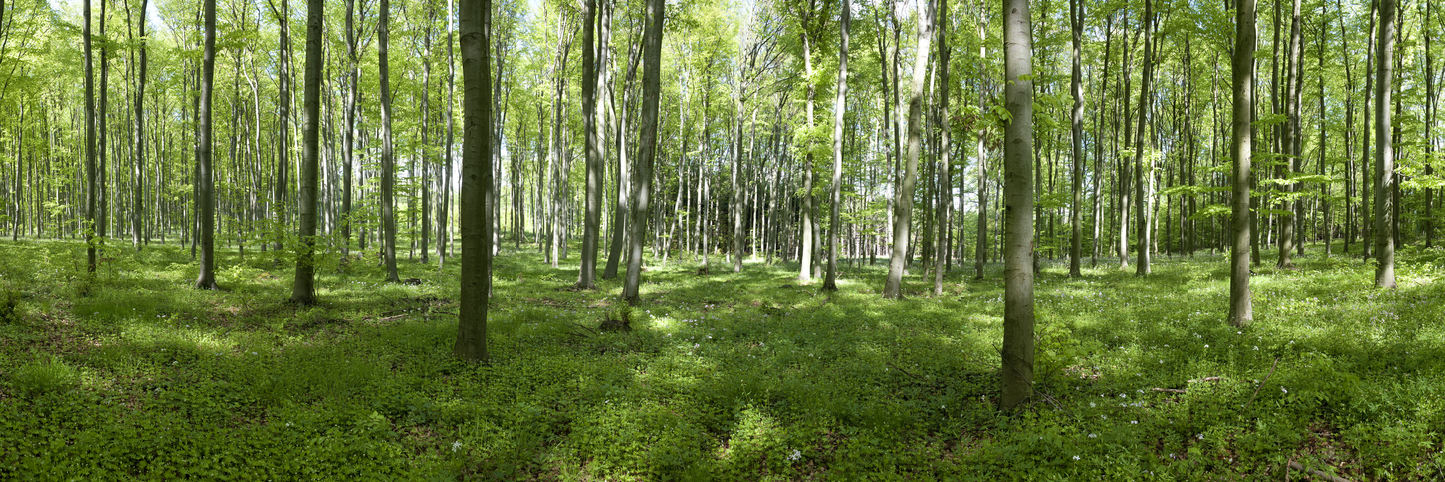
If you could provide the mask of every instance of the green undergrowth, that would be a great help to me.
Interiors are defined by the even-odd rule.
[[[289,306],[291,266],[267,252],[220,252],[220,293],[193,290],[197,264],[178,246],[110,247],[97,274],[84,273],[84,246],[76,243],[0,243],[0,479],[67,480],[1278,480],[1289,461],[1356,480],[1440,480],[1445,477],[1445,272],[1441,250],[1404,250],[1398,266],[1399,290],[1373,289],[1373,264],[1312,248],[1292,271],[1256,266],[1253,325],[1239,330],[1226,324],[1227,260],[1215,255],[1157,259],[1152,276],[1138,277],[1108,261],[1070,280],[1063,266],[1047,263],[1036,285],[1036,400],[1010,417],[996,413],[1002,309],[1001,267],[992,264],[981,282],[958,266],[939,298],[915,268],[900,302],[879,299],[885,267],[844,265],[836,294],[796,281],[796,266],[750,262],[736,275],[725,262],[703,272],[691,258],[647,268],[641,307],[619,307],[620,282],[602,279],[597,291],[576,291],[576,253],[555,270],[531,249],[505,249],[497,261],[489,328],[491,363],[470,365],[452,358],[458,295],[455,258],[443,270],[402,259],[402,276],[420,284],[386,284],[373,252],[351,262],[324,261],[318,283],[321,306]],[[603,329],[607,319],[626,320],[630,330]]]

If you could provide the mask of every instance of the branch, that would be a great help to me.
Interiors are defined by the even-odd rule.
[[[1263,386],[1274,373],[1278,363],[1279,359],[1275,358],[1274,362],[1272,365],[1270,373],[1260,382],[1250,400],[1245,404],[1244,408],[1248,408],[1256,398]]]
[[[1351,482],[1351,480],[1329,474],[1325,472],[1306,468],[1301,464],[1292,460],[1287,463],[1288,469],[1291,469],[1309,474],[1331,482]]]

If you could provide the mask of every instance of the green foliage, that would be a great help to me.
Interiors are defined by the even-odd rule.
[[[1002,287],[994,265],[984,281],[971,281],[971,269],[945,278],[945,296],[935,298],[919,273],[906,280],[904,301],[879,301],[884,267],[842,265],[839,293],[796,284],[793,267],[748,263],[743,273],[697,273],[692,263],[649,264],[642,289],[646,304],[630,308],[615,303],[620,283],[602,279],[597,291],[571,291],[576,265],[551,270],[530,248],[502,251],[488,331],[496,358],[487,366],[454,360],[455,269],[402,263],[403,276],[427,280],[420,286],[379,283],[383,273],[370,262],[321,271],[322,306],[299,308],[284,304],[290,283],[268,275],[272,260],[220,250],[219,271],[230,292],[189,290],[195,267],[178,247],[153,246],[138,254],[122,251],[91,282],[92,296],[75,300],[64,285],[81,281],[68,263],[81,244],[0,244],[0,260],[23,256],[65,266],[1,264],[3,279],[35,279],[18,285],[23,307],[45,315],[0,330],[0,478],[51,480],[207,479],[462,480],[843,480],[919,478],[949,480],[1192,480],[1273,474],[1290,459],[1353,479],[1433,480],[1441,474],[1445,397],[1437,360],[1445,343],[1445,312],[1435,295],[1442,249],[1401,249],[1399,291],[1373,291],[1370,265],[1345,257],[1297,256],[1298,271],[1255,268],[1256,325],[1243,331],[1227,327],[1217,311],[1228,291],[1224,257],[1159,259],[1150,278],[1110,269],[1087,270],[1083,279],[1067,279],[1060,266],[1046,262],[1036,287],[1036,402],[1016,417],[996,413]],[[599,320],[628,320],[631,332],[587,330]]]
[[[79,382],[79,371],[58,359],[51,358],[46,360],[33,362],[22,365],[15,369],[12,384],[17,393],[30,397],[37,397],[50,393],[63,392],[75,387]]]

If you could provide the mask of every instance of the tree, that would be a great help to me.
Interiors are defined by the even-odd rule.
[[[584,122],[586,186],[585,197],[584,230],[578,281],[575,286],[580,289],[595,289],[596,269],[600,229],[600,212],[602,201],[602,161],[598,138],[596,93],[597,89],[596,42],[598,0],[583,0],[582,91],[582,105]]]
[[[91,26],[91,0],[85,0],[83,8],[84,23],[83,36],[85,62],[86,130],[86,154],[87,202],[85,236],[87,243],[87,271],[94,274],[97,270],[97,258],[95,234],[95,227],[97,219],[96,206],[97,189],[95,124],[96,118],[94,99],[94,81]]]
[[[194,283],[197,289],[220,290],[215,277],[214,228],[215,216],[215,188],[212,158],[212,95],[214,80],[216,23],[215,0],[203,0],[204,18],[204,43],[198,116],[197,168],[197,190],[196,209],[199,217],[197,235],[200,251],[198,280]]]
[[[1298,189],[1287,178],[1300,172],[1300,122],[1299,115],[1301,91],[1300,84],[1301,70],[1300,66],[1301,54],[1301,0],[1293,0],[1292,17],[1288,50],[1288,63],[1285,86],[1285,113],[1287,120],[1283,127],[1281,147],[1289,159],[1287,163],[1281,163],[1278,168],[1280,180],[1285,182],[1283,189],[1285,207],[1282,211],[1279,223],[1281,232],[1278,237],[1278,250],[1277,267],[1289,269],[1293,269],[1292,256],[1295,246],[1296,220],[1300,215],[1301,203],[1291,195]]]
[[[831,192],[831,205],[828,255],[825,280],[823,286],[824,290],[837,291],[837,255],[840,233],[841,187],[843,167],[843,142],[846,102],[848,68],[849,30],[851,18],[851,1],[843,0],[840,39],[839,72],[836,82],[835,117],[833,147],[833,162]]]
[[[947,0],[941,0],[937,9],[938,39],[939,47],[938,58],[940,83],[938,87],[940,131],[940,135],[937,170],[940,176],[938,184],[940,193],[937,211],[938,236],[935,242],[934,267],[934,283],[933,296],[938,297],[943,295],[943,281],[948,262],[948,243],[950,230],[950,211],[952,204],[952,180],[951,143],[952,119],[949,111],[950,79],[949,68],[951,53],[948,37],[949,18]]]
[[[1396,285],[1394,273],[1394,257],[1395,241],[1392,227],[1395,214],[1394,198],[1391,194],[1395,189],[1394,142],[1392,100],[1393,95],[1394,55],[1397,14],[1396,0],[1380,0],[1380,22],[1378,40],[1375,123],[1376,137],[1376,182],[1374,212],[1374,231],[1377,262],[1375,286],[1379,288],[1395,289]]]
[[[1252,149],[1251,127],[1254,104],[1253,90],[1254,78],[1254,53],[1256,46],[1256,0],[1238,0],[1235,21],[1236,32],[1232,64],[1233,93],[1232,148],[1232,211],[1231,282],[1229,320],[1233,326],[1245,326],[1252,321],[1252,301],[1249,283],[1251,256],[1250,198]]]
[[[1070,90],[1073,100],[1071,115],[1073,170],[1072,181],[1070,261],[1069,272],[1071,277],[1081,277],[1082,211],[1081,195],[1083,175],[1083,103],[1081,58],[1082,54],[1081,40],[1084,20],[1084,8],[1080,0],[1070,0],[1070,13],[1072,41],[1071,85]]]
[[[137,23],[139,42],[139,57],[133,113],[135,125],[133,144],[134,150],[133,170],[132,175],[134,180],[139,181],[144,179],[145,147],[144,96],[145,98],[147,69],[146,30],[147,18],[145,14],[148,0],[141,0],[139,19]],[[144,217],[143,182],[136,182],[132,191],[131,235],[134,250],[140,251]]]
[[[1033,337],[1033,228],[1031,216],[1034,207],[1032,165],[1033,127],[1032,32],[1029,0],[1004,0],[1003,27],[1005,58],[1005,102],[1010,118],[1005,128],[1004,138],[1005,268],[1004,333],[1002,349],[1002,391],[1000,405],[1001,410],[1011,410],[1032,396],[1034,350]]]
[[[914,193],[917,180],[918,160],[922,147],[922,106],[929,54],[933,37],[933,9],[937,7],[930,0],[920,0],[918,4],[917,50],[913,70],[912,87],[909,106],[909,147],[907,164],[896,194],[897,200],[894,205],[897,226],[894,232],[890,265],[883,294],[884,298],[897,299],[902,297],[901,288],[906,256],[909,248],[909,237]]]
[[[1144,54],[1137,116],[1138,124],[1134,146],[1135,154],[1134,172],[1136,237],[1138,241],[1137,252],[1136,274],[1141,276],[1150,274],[1152,270],[1152,239],[1151,228],[1153,217],[1150,200],[1153,196],[1152,189],[1154,173],[1153,158],[1146,155],[1146,147],[1150,145],[1150,137],[1146,135],[1151,104],[1150,92],[1153,70],[1155,41],[1153,28],[1154,20],[1152,0],[1145,0],[1145,12],[1142,21],[1144,25]]]
[[[487,316],[491,291],[492,233],[491,210],[485,205],[492,188],[491,125],[492,93],[489,52],[491,0],[461,0],[459,9],[464,88],[463,110],[464,120],[463,156],[459,227],[462,240],[461,293],[458,337],[454,347],[455,356],[472,361],[484,361],[489,358],[487,344]]]
[[[386,272],[386,282],[399,282],[396,259],[395,170],[392,135],[392,100],[389,81],[390,73],[388,56],[390,7],[389,0],[380,0],[380,8],[378,24],[378,54],[382,131],[381,166],[381,184],[382,248]]]
[[[628,265],[624,286],[623,299],[633,306],[640,304],[641,300],[639,289],[644,239],[650,214],[650,199],[653,164],[657,153],[657,137],[659,102],[664,13],[665,0],[646,0],[648,17],[643,49],[643,60],[646,64],[643,77],[643,94],[637,165],[632,178],[633,200]]]
[[[316,234],[318,213],[318,186],[320,106],[321,69],[324,16],[324,0],[307,0],[306,62],[304,75],[302,143],[301,177],[299,181],[298,209],[300,246],[298,250],[291,302],[301,305],[309,305],[317,302],[314,283]],[[290,0],[282,0],[283,5]]]

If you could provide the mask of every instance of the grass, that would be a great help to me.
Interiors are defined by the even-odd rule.
[[[719,266],[702,276],[691,261],[649,267],[630,332],[595,330],[603,319],[619,312],[620,283],[602,280],[598,291],[574,292],[575,264],[551,270],[533,250],[505,251],[497,261],[490,327],[491,364],[466,364],[449,355],[456,330],[456,262],[443,269],[402,261],[402,278],[421,278],[421,285],[385,284],[373,261],[323,261],[318,308],[288,306],[291,270],[284,254],[220,252],[220,293],[192,290],[197,265],[178,247],[112,248],[99,274],[84,275],[82,244],[21,241],[0,247],[0,479],[49,480],[1150,480],[1279,479],[1288,461],[1357,480],[1439,480],[1445,476],[1445,271],[1440,250],[1402,252],[1398,291],[1373,290],[1373,265],[1313,249],[1292,272],[1256,267],[1253,326],[1236,330],[1224,322],[1228,284],[1225,259],[1216,256],[1158,259],[1152,277],[1101,267],[1069,280],[1062,266],[1047,265],[1037,284],[1037,400],[1014,417],[996,413],[1003,287],[997,265],[982,282],[956,269],[938,299],[917,271],[907,279],[904,301],[880,300],[884,266],[845,267],[835,295],[795,282],[796,267],[748,263],[741,275]]]

